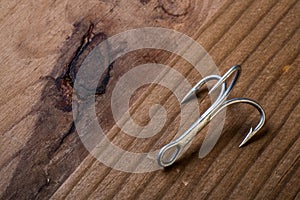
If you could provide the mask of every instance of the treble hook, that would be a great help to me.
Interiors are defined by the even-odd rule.
[[[239,65],[235,65],[221,77],[217,75],[211,75],[204,78],[197,83],[186,95],[181,102],[181,104],[185,102],[202,86],[206,83],[212,80],[219,80],[209,92],[208,94],[210,94],[222,85],[219,96],[215,102],[192,124],[190,128],[183,133],[179,138],[170,143],[166,145],[159,151],[158,158],[158,164],[163,167],[171,166],[183,153],[188,144],[192,141],[196,134],[202,130],[220,111],[230,105],[237,103],[244,103],[249,104],[253,106],[259,111],[260,115],[260,120],[258,124],[254,129],[251,127],[249,132],[239,146],[240,147],[246,144],[263,126],[265,122],[265,113],[262,107],[258,103],[253,100],[245,98],[234,98],[226,101],[226,99],[230,93],[237,81],[239,77],[241,71],[241,67]],[[227,89],[226,81],[234,72],[235,74],[228,88]]]

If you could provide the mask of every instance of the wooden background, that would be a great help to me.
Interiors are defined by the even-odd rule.
[[[299,166],[300,144],[299,134],[300,126],[299,84],[300,44],[300,1],[294,0],[246,0],[242,1],[226,0],[107,0],[67,1],[32,0],[23,2],[3,0],[0,4],[1,49],[0,56],[1,63],[0,72],[1,92],[0,105],[0,195],[1,199],[100,199],[300,199],[300,170]],[[256,114],[246,106],[235,106],[228,109],[226,122],[222,136],[211,153],[203,159],[198,159],[198,149],[205,136],[205,130],[197,138],[184,158],[168,169],[142,174],[134,174],[117,171],[105,166],[92,157],[82,145],[73,124],[72,112],[70,112],[71,82],[67,69],[71,66],[77,69],[87,54],[105,38],[129,29],[150,26],[166,27],[179,31],[191,37],[202,45],[213,58],[222,73],[235,64],[241,64],[243,73],[231,96],[251,98],[261,103],[267,113],[267,122],[260,135],[244,148],[237,148],[245,133],[255,124]],[[111,92],[119,77],[138,64],[153,62],[167,64],[185,75],[191,84],[195,84],[201,77],[182,59],[169,53],[156,50],[140,50],[118,59],[111,67],[103,78],[97,99],[97,113],[99,121],[106,131],[109,138],[116,144],[129,150],[139,150],[139,141],[126,138],[116,127],[111,114],[110,103]],[[163,130],[169,140],[176,131],[180,113],[177,100],[164,88],[157,86],[145,86],[137,91],[132,99],[131,106],[133,116],[139,124],[146,124],[149,118],[145,110],[157,101],[169,109],[168,119]],[[199,100],[206,108],[210,102],[208,98],[201,97]],[[151,147],[151,142],[146,142],[141,146],[144,150]],[[165,142],[155,148],[161,147]]]

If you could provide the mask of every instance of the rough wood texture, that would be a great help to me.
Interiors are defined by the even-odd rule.
[[[88,198],[95,199],[300,199],[300,181],[299,158],[300,152],[299,125],[300,109],[299,101],[300,93],[299,85],[300,43],[300,2],[296,0],[241,1],[225,0],[202,1],[136,0],[121,1],[117,0],[85,1],[33,1],[19,2],[6,0],[0,2],[1,49],[0,56],[1,60],[0,77],[1,86],[0,145],[0,199],[84,199]],[[230,66],[238,63],[242,65],[243,71],[241,78],[233,92],[234,96],[248,97],[259,101],[267,113],[267,122],[265,128],[253,142],[244,148],[238,148],[238,144],[257,116],[244,106],[230,107],[222,136],[211,153],[203,159],[198,159],[197,150],[205,136],[201,134],[181,161],[168,169],[144,174],[133,174],[117,171],[107,167],[88,154],[81,142],[73,125],[73,118],[68,103],[70,85],[66,76],[67,69],[71,64],[77,69],[87,54],[105,38],[129,29],[148,26],[156,26],[175,29],[188,35],[200,43],[210,54],[223,74]],[[138,64],[156,62],[171,66],[186,76],[192,85],[201,78],[186,61],[172,54],[155,50],[141,50],[129,54],[116,61],[102,80],[102,87],[97,97],[97,115],[109,138],[116,144],[129,150],[135,151],[158,148],[171,139],[177,129],[180,112],[176,98],[167,90],[158,86],[143,87],[137,91],[132,99],[131,109],[136,109],[133,116],[139,124],[146,124],[149,118],[145,109],[158,100],[169,110],[169,117],[161,134],[168,133],[164,140],[155,144],[156,137],[141,144],[139,140],[126,137],[115,125],[110,108],[110,97],[118,78]],[[209,98],[200,98],[204,107],[209,105]],[[92,23],[95,27],[91,30]],[[78,54],[82,46],[83,50]]]

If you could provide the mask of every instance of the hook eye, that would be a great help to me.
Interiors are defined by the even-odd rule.
[[[182,147],[179,143],[175,142],[172,142],[163,147],[159,152],[158,157],[158,164],[163,167],[165,167],[169,166],[174,163],[179,156],[182,149]]]

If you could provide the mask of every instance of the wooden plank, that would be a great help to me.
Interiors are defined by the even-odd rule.
[[[299,196],[299,96],[300,28],[300,1],[249,1],[218,1],[166,1],[162,0],[120,1],[85,1],[55,1],[31,1],[20,3],[12,1],[1,1],[0,6],[0,20],[1,32],[1,46],[3,50],[0,54],[2,65],[0,69],[1,94],[0,105],[2,112],[0,116],[0,199],[87,199],[240,199],[293,199]],[[197,150],[206,135],[200,134],[182,159],[169,169],[140,174],[126,173],[109,168],[92,157],[83,146],[74,127],[72,114],[68,95],[72,93],[69,79],[65,79],[66,70],[70,65],[78,69],[89,52],[105,38],[129,29],[152,26],[171,28],[187,34],[205,47],[223,73],[231,66],[237,63],[242,64],[243,71],[240,80],[231,95],[247,97],[260,101],[267,114],[267,125],[259,136],[245,148],[239,149],[237,146],[257,116],[248,107],[236,106],[229,109],[225,127],[221,138],[211,153],[203,159],[198,159]],[[124,56],[113,64],[107,75],[109,83],[103,82],[103,87],[96,99],[97,105],[97,116],[109,139],[115,144],[129,151],[146,151],[159,148],[171,140],[178,130],[180,118],[179,104],[171,92],[158,86],[147,86],[139,89],[132,98],[130,106],[132,116],[138,123],[146,125],[149,121],[148,110],[151,105],[158,102],[166,108],[170,117],[158,136],[142,141],[128,136],[117,127],[111,113],[110,100],[113,89],[120,77],[131,69],[140,64],[151,62],[163,63],[182,73],[194,85],[201,77],[189,64],[178,56],[158,50],[141,50]],[[201,96],[199,100],[202,110],[209,106],[211,100]],[[84,50],[76,55],[81,46]]]

